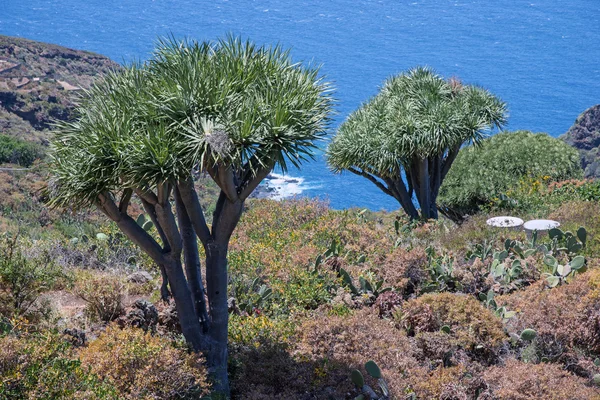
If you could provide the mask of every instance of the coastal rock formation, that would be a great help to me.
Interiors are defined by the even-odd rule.
[[[113,68],[119,68],[118,64],[103,56],[91,52],[74,50],[51,44],[0,35],[0,133],[38,142],[44,143],[52,120],[57,119],[64,120],[71,119],[74,95],[83,88],[89,88],[94,79]]]
[[[582,168],[584,169],[586,178],[595,178],[600,177],[600,108],[600,104],[588,109],[578,116],[574,124],[567,133],[561,136],[564,141],[578,149],[581,157]]]

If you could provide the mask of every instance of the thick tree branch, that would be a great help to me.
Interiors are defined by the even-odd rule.
[[[231,166],[218,166],[216,176],[220,187],[224,193],[227,197],[229,201],[234,202],[238,201],[238,191],[233,170],[232,170]]]
[[[119,203],[119,209],[121,213],[125,212],[126,214],[133,192],[132,188],[128,188],[123,191],[121,199]]]
[[[248,180],[244,180],[242,183],[242,190],[239,196],[242,201],[246,200],[252,193],[256,188],[268,175],[271,172],[272,168],[264,167],[259,169],[253,177]]]
[[[171,192],[172,186],[167,182],[163,182],[165,183],[158,184],[157,187],[157,196],[158,204],[165,206],[168,203]]]
[[[443,181],[449,171],[452,164],[456,158],[460,150],[460,146],[455,146],[453,149],[449,150],[443,162],[441,169],[441,181]]]
[[[194,186],[193,179],[189,178],[187,181],[178,181],[177,188],[181,197],[181,200],[185,206],[186,210],[196,234],[205,247],[211,239],[211,234],[205,219],[204,213],[202,209],[196,192]]]
[[[232,201],[236,201],[238,197],[237,185],[235,183],[235,178],[232,170],[230,166],[224,166],[216,164],[209,167],[205,167],[205,169],[209,174],[213,180],[219,187],[224,194]]]
[[[168,253],[172,250],[166,236],[157,218],[156,213],[155,207],[151,204],[142,198],[141,199],[142,203],[145,210],[147,214],[148,214],[156,229],[163,245],[163,252]],[[160,290],[161,296],[162,301],[168,301],[171,294],[169,290],[168,277],[164,265],[158,264],[161,273],[162,281]]]
[[[178,187],[176,186],[174,192],[178,221],[183,243],[183,247],[185,267],[188,285],[193,297],[196,313],[203,327],[205,334],[209,328],[209,318],[205,298],[205,291],[202,282],[202,276],[196,235],[193,226],[181,197]]]
[[[141,199],[144,208],[146,212],[149,216],[155,227],[163,244],[163,252],[170,252],[171,250],[168,240],[157,218],[155,206],[143,199]]]
[[[375,184],[377,187],[390,196],[395,197],[391,191],[390,189],[389,189],[379,181],[373,176],[363,171],[358,170],[350,166],[347,170],[357,175],[362,176],[366,178]]]
[[[150,189],[146,188],[134,188],[135,192],[137,196],[144,200],[153,205],[156,205],[158,202],[158,198]]]
[[[412,197],[409,193],[402,179],[401,174],[395,179],[388,178],[385,180],[389,187],[393,187],[395,192],[399,195],[396,198],[400,203],[402,207],[411,219],[417,219],[419,216],[418,212],[412,201]]]
[[[130,216],[123,212],[122,214],[109,193],[103,193],[98,199],[100,206],[104,211],[118,226],[125,235],[145,251],[157,264],[161,264],[165,262],[163,250],[160,245],[145,231]]]
[[[418,165],[418,170],[419,190],[417,191],[417,195],[421,209],[421,217],[424,219],[430,219],[430,195],[431,195],[429,182],[430,178],[429,171],[429,162],[427,157],[416,162]]]
[[[170,202],[166,201],[164,204],[158,203],[155,207],[158,221],[163,228],[166,237],[171,248],[171,252],[176,255],[180,255],[182,250],[182,242],[181,235],[178,229],[175,217],[172,211]]]

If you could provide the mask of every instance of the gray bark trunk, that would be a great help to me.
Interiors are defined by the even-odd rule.
[[[418,162],[418,175],[419,187],[417,193],[418,198],[421,209],[421,217],[424,221],[431,217],[430,211],[431,199],[430,195],[429,168],[429,164],[428,159],[423,159]]]
[[[213,240],[205,246],[206,254],[206,270],[207,290],[211,320],[211,324],[209,333],[211,350],[207,353],[209,370],[213,383],[213,389],[218,393],[229,394],[229,384],[227,372],[228,319],[227,289],[228,279],[227,256],[229,240],[241,216],[243,208],[243,200],[231,202],[222,191],[217,203],[213,219],[212,236]]]
[[[218,393],[228,395],[229,391],[229,385],[227,369],[228,345],[228,317],[227,294],[227,247],[220,246],[215,243],[211,243],[207,248],[206,267],[207,289],[209,297],[209,305],[211,320],[209,335],[210,339],[209,348],[205,353],[207,358],[208,369],[213,385],[213,390]]]
[[[169,282],[175,303],[178,316],[183,335],[194,351],[200,351],[205,352],[207,349],[207,341],[202,334],[202,328],[198,319],[192,298],[183,270],[180,260],[168,256],[164,266]]]
[[[189,288],[193,298],[195,310],[203,328],[203,332],[207,333],[209,326],[209,321],[206,304],[205,296],[205,292],[202,281],[201,270],[196,234],[184,205],[179,194],[179,190],[175,188],[175,198],[178,222],[183,244],[183,249],[186,275]]]

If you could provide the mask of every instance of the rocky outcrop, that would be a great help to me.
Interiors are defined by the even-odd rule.
[[[585,177],[590,178],[595,178],[600,177],[600,104],[592,107],[580,114],[575,123],[566,134],[560,137],[566,142],[579,150],[581,158],[582,167],[585,172]]]
[[[84,88],[89,88],[94,80],[111,69],[120,67],[108,58],[91,52],[68,49],[60,46],[0,35],[0,134],[5,134],[42,143],[46,141],[51,122],[56,119],[67,120],[73,117],[73,102],[77,92]]]

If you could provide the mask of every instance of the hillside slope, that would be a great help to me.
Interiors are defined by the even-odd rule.
[[[101,55],[85,51],[74,50],[56,45],[0,35],[0,134],[5,134],[33,141],[44,143],[52,119],[71,119],[73,102],[79,89],[90,87],[94,79],[113,68],[119,68],[118,64]]]
[[[586,178],[596,178],[600,177],[600,163],[598,159],[600,146],[600,104],[589,108],[579,115],[574,124],[567,133],[561,136],[563,140],[574,147],[579,150],[581,158],[582,168],[584,168]]]

